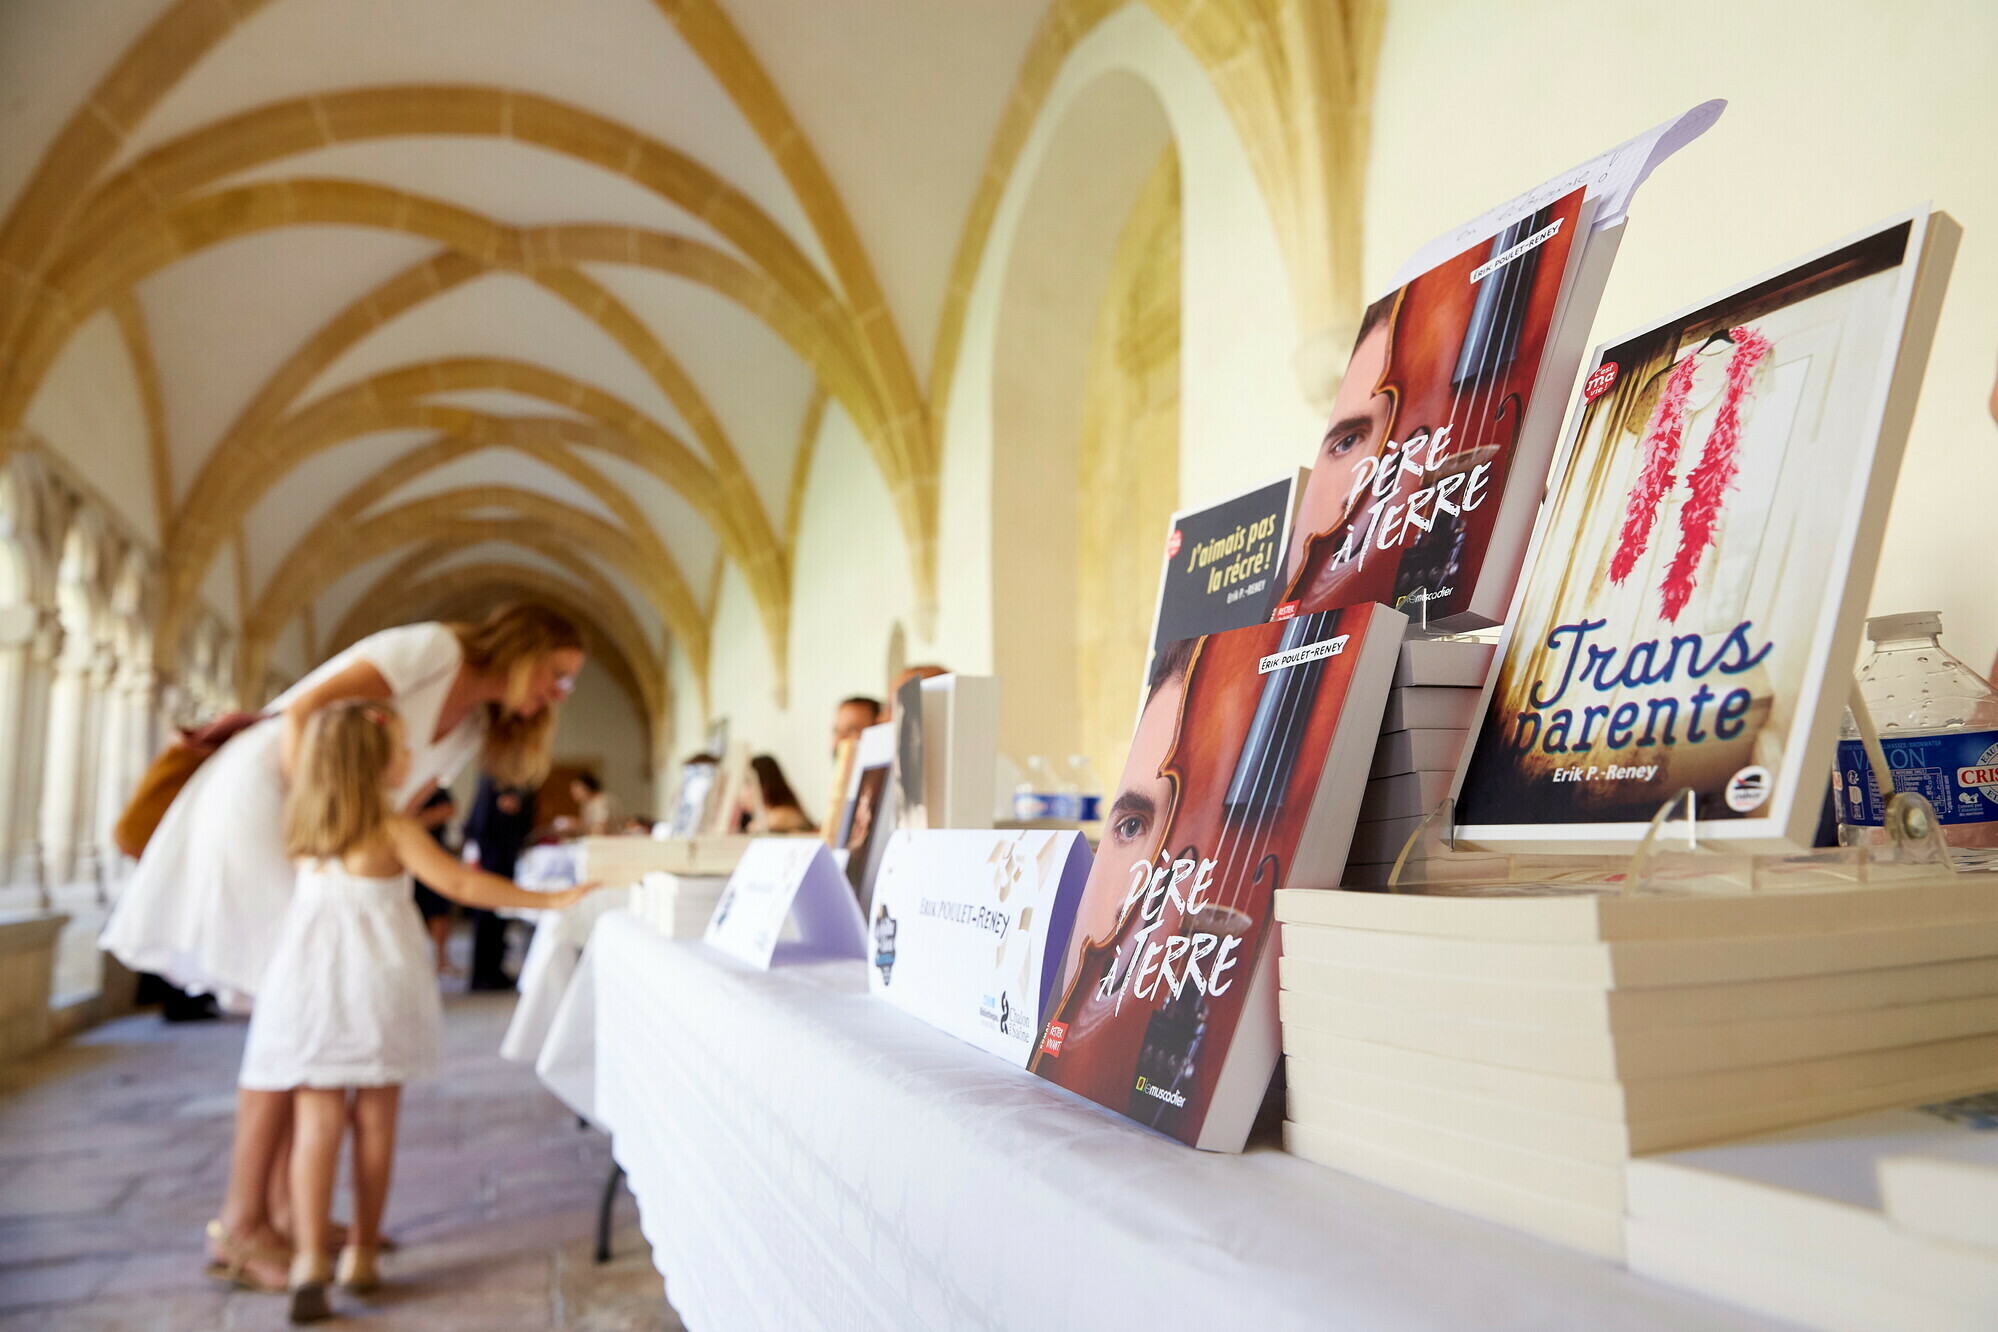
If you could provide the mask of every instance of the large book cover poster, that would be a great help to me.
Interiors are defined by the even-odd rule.
[[[1388,608],[1363,604],[1173,643],[1156,656],[1149,690],[1055,984],[1056,1002],[1030,1066],[1043,1077],[1191,1145],[1239,1151],[1278,1059],[1272,894],[1297,875],[1314,886],[1337,884],[1407,618]]]
[[[1817,819],[1890,493],[1952,246],[1935,245],[1921,274],[1924,241],[1954,235],[1954,224],[1919,213],[1598,350],[1572,430],[1574,436],[1511,619],[1487,709],[1459,784],[1459,835],[1482,842],[1626,842],[1638,838],[1663,801],[1685,787],[1694,791],[1703,835],[1807,848]]]
[[[1387,603],[1441,628],[1467,628],[1496,622],[1518,568],[1558,429],[1558,416],[1544,425],[1541,439],[1522,436],[1573,263],[1581,257],[1594,205],[1579,186],[1408,282],[1368,308],[1301,501],[1284,564],[1280,610],[1315,611],[1366,600]],[[1524,506],[1525,516],[1499,550],[1491,549],[1502,508]],[[1496,600],[1480,583],[1488,558],[1500,565]]]

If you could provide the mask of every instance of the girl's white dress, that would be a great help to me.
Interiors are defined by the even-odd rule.
[[[483,710],[476,709],[448,735],[434,739],[440,711],[463,659],[456,635],[444,624],[425,622],[372,635],[329,660],[265,709],[273,715],[236,736],[196,772],[169,808],[110,916],[99,944],[133,970],[154,972],[189,992],[213,994],[229,1011],[248,1011],[278,940],[296,871],[282,846],[283,787],[279,763],[282,723],[276,714],[303,691],[361,659],[375,666],[391,688],[392,701],[404,720],[411,760],[408,779],[393,797],[396,809],[433,780],[446,784],[477,753],[483,738]]]
[[[352,874],[334,860],[302,864],[251,1019],[238,1085],[251,1090],[280,1091],[301,1087],[338,1088],[401,1084],[433,1075],[438,1062],[442,1017],[429,940],[413,901],[410,876],[366,877]]]

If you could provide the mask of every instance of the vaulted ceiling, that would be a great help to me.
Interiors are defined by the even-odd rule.
[[[1043,7],[1022,0],[17,0],[0,9],[0,427],[16,426],[80,329],[113,320],[150,398],[162,558],[160,640],[169,655],[217,564],[240,559],[245,666],[258,671],[279,636],[306,625],[313,655],[381,622],[515,592],[549,597],[582,613],[633,689],[657,697],[670,640],[702,677],[721,560],[740,566],[782,672],[789,574],[786,520],[801,456],[827,410],[851,417],[891,490],[922,584],[933,519],[919,497],[936,464],[922,393],[948,301],[960,234]]]

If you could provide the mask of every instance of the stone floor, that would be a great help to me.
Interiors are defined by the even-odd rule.
[[[201,1234],[221,1195],[244,1025],[232,1021],[170,1026],[145,1013],[109,1023],[50,1051],[0,1070],[0,1332],[197,1332],[285,1327],[282,1299],[225,1288],[201,1276]],[[445,1061],[440,1079],[409,1089],[386,1227],[402,1250],[384,1259],[385,1288],[364,1302],[335,1292],[343,1320],[380,1332],[486,1329],[587,1329],[597,1332],[680,1332],[639,1234],[629,1194],[619,1200],[613,1263],[599,1267],[590,1260],[596,1205],[610,1162],[604,1137],[581,1129],[526,1069],[500,1061],[496,1051],[513,1003],[511,996],[447,996]]]

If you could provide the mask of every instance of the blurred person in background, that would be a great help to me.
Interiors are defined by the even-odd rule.
[[[765,831],[774,834],[816,831],[816,826],[805,812],[776,759],[768,754],[754,756],[750,763],[762,807]],[[752,811],[743,810],[738,831],[747,831],[754,816]]]
[[[616,797],[605,790],[601,781],[594,773],[584,772],[571,779],[570,792],[578,807],[574,830],[584,835],[601,836],[621,831],[625,821],[624,812]]]
[[[931,679],[950,673],[947,668],[934,664],[910,665],[894,677],[888,696],[888,700],[879,717],[882,722],[892,720],[896,697],[904,685],[912,679]]]
[[[842,700],[836,708],[832,729],[833,748],[836,753],[839,745],[848,741],[857,741],[861,731],[882,721],[882,704],[875,698],[855,695]]]
[[[463,829],[465,858],[488,872],[510,880],[515,876],[518,860],[534,828],[537,795],[533,789],[501,784],[483,774]],[[504,971],[508,919],[488,910],[472,911],[474,940],[469,988],[478,991],[514,989],[514,981]]]

